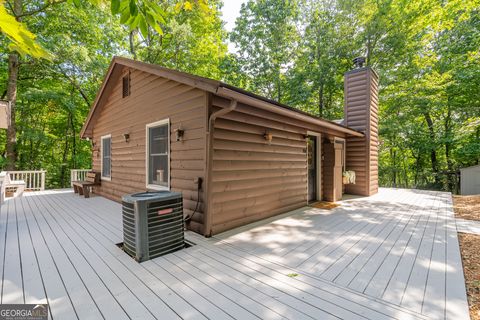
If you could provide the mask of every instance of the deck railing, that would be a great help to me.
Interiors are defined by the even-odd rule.
[[[11,180],[21,180],[25,182],[25,191],[43,191],[45,188],[45,178],[46,170],[36,170],[34,171],[8,171],[9,176]]]
[[[71,185],[73,188],[73,181],[81,181],[85,180],[87,173],[91,171],[91,169],[71,169]]]

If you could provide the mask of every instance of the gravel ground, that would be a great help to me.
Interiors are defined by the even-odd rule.
[[[480,235],[469,234],[463,233],[459,233],[459,239],[464,271],[465,279],[470,310],[470,315],[472,320],[480,320]],[[476,196],[454,196],[454,208],[456,217],[471,220],[476,220],[480,221],[480,195]]]

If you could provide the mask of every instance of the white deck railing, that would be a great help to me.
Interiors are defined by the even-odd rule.
[[[25,182],[25,191],[43,191],[45,188],[45,177],[46,171],[42,170],[37,170],[35,171],[8,171],[9,177],[10,175],[10,180],[21,180]]]
[[[91,169],[71,169],[71,185],[73,188],[73,181],[84,181],[86,177],[87,173],[91,171]]]

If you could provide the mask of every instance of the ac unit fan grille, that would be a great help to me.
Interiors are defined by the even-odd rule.
[[[132,203],[122,202],[122,212],[124,235],[124,242],[123,246],[125,251],[130,255],[135,256],[136,253],[135,226],[134,207]]]
[[[184,246],[183,219],[183,213],[182,198],[164,201],[152,202],[147,206],[148,217],[148,235],[149,253],[150,257],[154,257],[174,251]],[[168,212],[166,213],[159,213],[160,212]],[[168,213],[169,209],[172,211]]]

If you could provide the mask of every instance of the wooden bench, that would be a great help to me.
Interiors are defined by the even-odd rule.
[[[6,197],[6,193],[9,192],[11,193],[13,197],[21,196],[25,190],[25,181],[21,180],[11,180],[10,177],[9,173],[3,170],[0,174],[0,181],[1,185],[0,189],[0,202],[3,203]]]
[[[92,187],[100,185],[100,173],[98,172],[93,172],[93,171],[87,173],[86,178],[84,181],[73,181],[72,184],[74,189],[74,193],[78,193],[80,196],[84,194],[85,198],[89,198],[90,194],[90,190]]]

